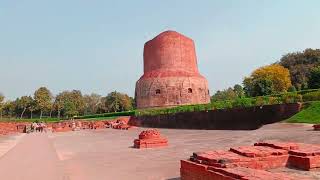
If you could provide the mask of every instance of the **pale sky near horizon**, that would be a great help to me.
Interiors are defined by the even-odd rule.
[[[164,30],[175,30],[191,38],[195,41],[200,72],[208,79],[211,92],[232,86],[237,83],[241,84],[243,78],[251,73],[255,68],[272,63],[280,59],[282,55],[290,52],[301,51],[307,48],[320,48],[320,1],[316,0],[195,0],[163,0],[159,1],[141,0],[131,1],[117,0],[57,0],[53,1],[45,0],[0,0],[0,91],[9,99],[14,99],[23,95],[32,95],[35,90],[42,86],[46,86],[55,94],[64,90],[79,89],[86,95],[93,92],[103,95],[115,90],[134,96],[135,81],[143,74],[143,44]]]

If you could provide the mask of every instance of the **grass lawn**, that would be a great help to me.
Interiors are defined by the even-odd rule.
[[[301,111],[287,120],[286,122],[295,123],[302,123],[319,124],[320,122],[320,101],[316,101],[314,102],[310,102],[310,104],[306,105],[306,107]]]
[[[88,119],[88,121],[93,120],[97,121],[98,120],[112,120],[117,118],[117,116],[113,116],[111,117],[98,117],[94,118],[80,119],[78,120],[83,120],[87,121]]]
[[[27,119],[23,119],[9,118],[4,118],[0,120],[0,122],[32,122],[37,121],[42,122],[40,121],[49,122],[58,122],[61,120],[57,118],[44,118],[40,119],[40,118]]]

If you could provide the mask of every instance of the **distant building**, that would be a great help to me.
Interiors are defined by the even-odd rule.
[[[135,93],[137,105],[138,108],[166,107],[171,106],[194,104],[205,104],[210,102],[210,98],[207,80],[198,72],[197,61],[195,50],[195,46],[193,40],[175,31],[165,31],[157,36],[153,39],[145,43],[144,48],[144,74],[136,83],[136,88]]]

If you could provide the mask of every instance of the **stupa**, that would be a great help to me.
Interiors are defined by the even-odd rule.
[[[143,55],[144,65],[144,73],[136,83],[135,95],[138,108],[168,107],[173,106],[195,104],[205,104],[210,102],[210,98],[207,80],[199,72],[197,64],[197,59],[195,51],[195,46],[193,40],[175,31],[166,31],[161,33],[151,40],[145,43]]]

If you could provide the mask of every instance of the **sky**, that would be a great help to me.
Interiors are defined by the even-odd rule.
[[[64,90],[81,90],[83,94],[97,93],[105,96],[110,92],[115,90],[133,96],[136,82],[143,73],[143,44],[165,30],[173,30],[181,33],[191,38],[195,41],[199,70],[208,80],[211,92],[224,89],[237,84],[241,84],[244,77],[249,75],[256,68],[276,62],[284,55],[291,52],[302,51],[307,48],[320,48],[320,1],[316,0],[162,0],[155,1],[145,0],[130,1],[126,0],[49,0],[0,0],[0,92],[12,100],[23,95],[32,95],[36,89],[42,86],[48,87],[52,93],[56,94]]]

